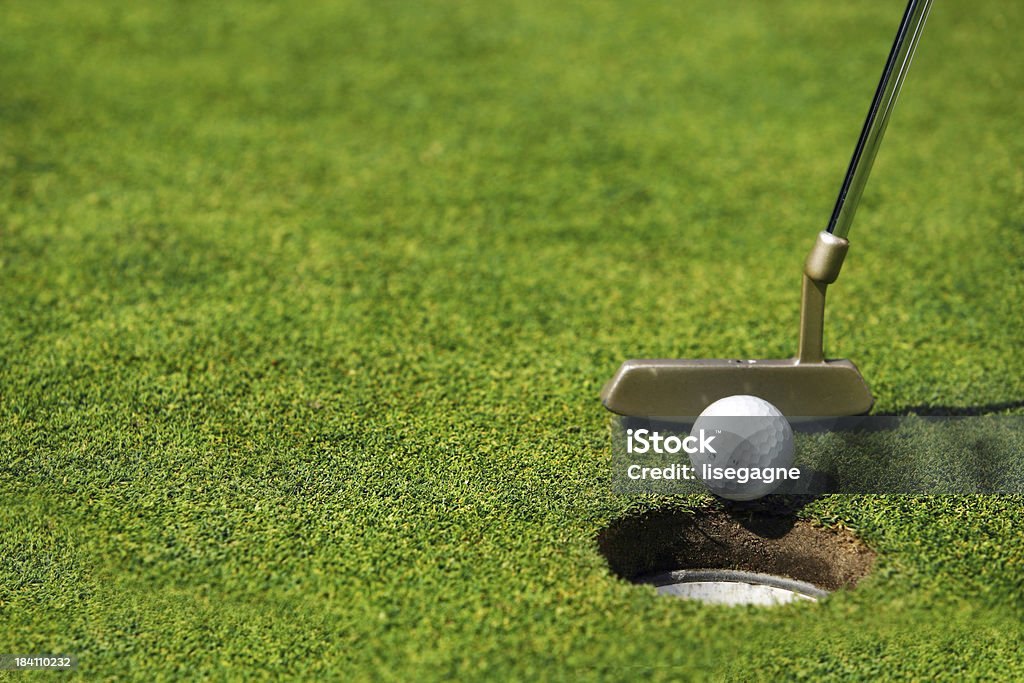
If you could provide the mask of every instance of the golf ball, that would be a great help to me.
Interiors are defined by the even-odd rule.
[[[713,449],[691,454],[690,459],[697,475],[712,492],[721,497],[737,501],[752,500],[769,494],[778,488],[780,481],[775,472],[770,475],[764,472],[764,468],[791,468],[794,457],[793,432],[787,420],[774,405],[756,396],[738,395],[721,399],[708,406],[694,423],[690,435],[714,436]]]

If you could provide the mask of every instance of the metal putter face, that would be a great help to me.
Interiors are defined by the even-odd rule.
[[[626,361],[602,390],[602,403],[611,411],[628,416],[695,417],[714,401],[733,395],[754,395],[770,401],[786,416],[840,416],[865,414],[874,403],[869,388],[854,364],[846,359],[803,363],[794,358],[765,360],[695,359],[655,359]]]

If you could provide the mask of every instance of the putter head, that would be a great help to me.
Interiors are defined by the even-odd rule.
[[[733,395],[754,395],[772,403],[787,417],[835,417],[867,414],[873,403],[873,396],[855,364],[845,359],[827,360],[823,352],[823,332],[826,287],[837,278],[849,245],[847,240],[822,231],[804,263],[798,354],[795,358],[779,360],[687,359],[627,360],[602,390],[602,404],[613,412],[632,417],[688,418],[698,416],[714,401]]]
[[[604,387],[601,396],[603,406],[616,413],[636,417],[696,417],[709,405],[720,398],[742,394],[758,396],[772,403],[786,416],[848,416],[866,414],[870,409],[874,400],[866,383],[854,363],[844,359],[802,362],[795,358],[778,360],[686,359],[651,359],[626,361]]]

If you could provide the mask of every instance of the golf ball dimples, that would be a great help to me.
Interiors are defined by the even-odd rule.
[[[744,484],[736,479],[705,479],[703,465],[715,468],[747,468],[748,473],[752,468],[791,468],[794,456],[793,433],[788,421],[774,405],[758,397],[746,395],[737,395],[718,400],[706,408],[694,423],[691,434],[699,436],[702,429],[706,435],[714,435],[713,447],[716,453],[698,452],[690,455],[691,463],[710,491],[721,497],[737,501],[752,500],[769,494],[779,487],[778,477],[769,483],[759,479],[749,479]]]

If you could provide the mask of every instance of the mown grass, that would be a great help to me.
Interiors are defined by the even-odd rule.
[[[835,4],[792,0],[784,3],[235,3],[6,3],[0,19],[0,652],[71,652],[90,677],[155,677],[536,678],[820,677],[1024,677],[1019,651],[1024,583],[1024,505],[1016,497],[844,497],[820,500],[804,512],[824,523],[855,527],[880,554],[879,569],[861,588],[812,609],[726,610],[664,600],[612,577],[596,549],[595,534],[617,516],[687,501],[618,498],[609,492],[607,417],[596,399],[600,386],[625,357],[783,357],[794,352],[799,264],[828,212],[902,7],[863,2]],[[947,2],[936,5],[852,234],[853,250],[829,303],[828,352],[857,361],[886,413],[920,407],[1022,412],[1024,138],[1018,128],[1024,92],[1015,39],[1024,27],[1021,9],[1006,3]]]

